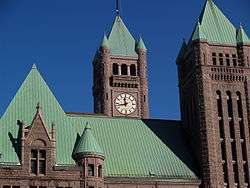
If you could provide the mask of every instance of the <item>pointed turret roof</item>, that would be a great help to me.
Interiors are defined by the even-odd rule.
[[[75,155],[89,155],[89,154],[93,155],[104,156],[104,152],[103,151],[97,142],[93,134],[92,135],[91,127],[88,125],[87,124],[78,143],[75,149],[74,154]]]
[[[104,34],[102,42],[101,47],[104,47],[109,48],[109,44],[106,34]]]
[[[198,22],[196,26],[195,30],[192,36],[192,41],[199,40],[206,40],[207,39],[203,31],[199,21]]]
[[[200,27],[202,28],[203,33],[206,37],[206,38],[209,43],[222,44],[236,45],[236,29],[233,25],[228,19],[216,5],[212,0],[207,0],[204,7],[202,12],[199,18],[200,23]]]
[[[185,54],[186,51],[188,47],[186,42],[184,39],[180,50],[176,60],[177,63],[180,61]]]
[[[135,40],[127,28],[122,19],[119,15],[117,16],[116,16],[112,29],[108,38],[108,40],[110,47],[112,55],[123,56],[129,56],[136,57],[138,56],[135,50],[136,43]]]
[[[137,44],[137,49],[140,49],[147,50],[147,49],[143,40],[142,37],[140,37],[139,42]]]
[[[245,31],[243,28],[243,26],[241,25],[237,33],[237,43],[240,44],[250,44],[250,40]]]

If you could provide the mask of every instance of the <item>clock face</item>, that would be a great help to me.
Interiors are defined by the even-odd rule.
[[[137,105],[136,106],[136,101],[135,97],[129,94],[123,93],[125,94],[122,94],[118,95],[118,96],[115,100],[115,105],[114,103],[116,110],[117,108],[117,111],[124,115],[128,115],[133,113],[134,112],[135,112]]]

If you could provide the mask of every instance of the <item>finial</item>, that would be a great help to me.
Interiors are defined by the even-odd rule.
[[[120,16],[120,11],[119,0],[116,0],[116,12],[117,16]]]
[[[41,108],[40,103],[38,102],[36,108],[38,112]]]
[[[88,122],[87,121],[85,129],[91,129],[91,128]]]
[[[37,69],[37,68],[36,64],[33,64],[32,67],[32,69]]]

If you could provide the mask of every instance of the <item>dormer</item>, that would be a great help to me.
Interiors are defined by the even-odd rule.
[[[55,126],[53,123],[50,133],[43,119],[41,109],[38,103],[36,113],[30,126],[25,126],[24,123],[20,123],[21,129],[21,162],[23,170],[28,174],[34,176],[44,176],[49,175],[52,171],[52,169],[55,164],[55,150],[56,150],[55,146],[56,142],[55,137]]]

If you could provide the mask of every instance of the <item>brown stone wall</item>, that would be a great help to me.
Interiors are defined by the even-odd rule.
[[[249,99],[248,95],[249,91],[249,60],[250,52],[247,46],[242,47],[232,46],[210,45],[205,42],[194,41],[192,45],[192,49],[188,51],[180,64],[178,66],[182,117],[183,123],[187,131],[191,137],[191,144],[199,162],[200,170],[202,178],[202,187],[224,187],[224,182],[223,173],[226,173],[228,177],[228,188],[235,188],[235,177],[234,173],[237,173],[238,187],[245,187],[249,182],[244,179],[243,165],[248,165],[249,159],[249,144],[247,144],[247,161],[244,161],[242,155],[242,146],[243,142],[249,143],[249,132],[248,128],[249,114]],[[222,102],[224,129],[225,138],[221,140],[220,134],[217,105],[217,98],[216,91],[222,92]],[[243,116],[245,137],[243,141],[240,136],[240,128],[238,116],[236,92],[240,92],[242,96]],[[229,119],[227,114],[228,108],[226,92],[230,91],[232,96],[233,120]],[[223,142],[225,142],[226,156],[227,172],[223,171],[221,144]],[[186,106],[191,106],[197,114],[191,114],[199,118],[190,122],[190,111],[187,111]],[[234,139],[230,139],[229,121],[233,121],[234,132]],[[236,146],[236,155],[237,160],[233,161],[232,156],[235,152],[231,150],[233,141]],[[214,65],[213,54],[216,53],[216,65]],[[233,54],[236,54],[236,67],[234,60]],[[237,164],[237,170],[234,169],[235,164]]]
[[[93,93],[94,101],[94,109],[95,113],[99,113],[104,114],[108,116],[116,116],[125,117],[142,118],[146,119],[149,117],[148,94],[148,88],[147,65],[147,50],[138,50],[138,57],[132,57],[112,56],[109,49],[101,47],[98,57],[93,61],[94,73]],[[135,98],[137,102],[137,109],[135,112],[125,116],[117,111],[114,105],[114,101],[117,94],[121,94],[123,93],[132,94]],[[122,75],[119,68],[119,75],[113,75],[112,69],[115,62],[120,68],[123,64],[127,65],[129,68],[132,64],[136,66],[136,76],[130,75]],[[128,67],[128,73],[130,70]]]

